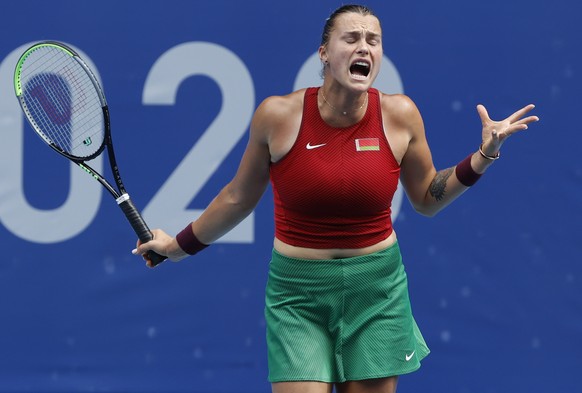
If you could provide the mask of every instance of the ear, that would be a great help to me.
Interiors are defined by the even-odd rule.
[[[326,48],[325,46],[320,46],[318,50],[318,52],[320,59],[323,64],[327,64],[328,62]]]

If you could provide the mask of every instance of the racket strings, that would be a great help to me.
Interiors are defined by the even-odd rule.
[[[30,117],[37,126],[36,131],[42,134],[41,136],[71,155],[81,158],[89,157],[98,151],[103,143],[104,135],[104,124],[103,111],[100,97],[90,77],[78,61],[69,54],[58,48],[50,46],[43,46],[32,52],[22,65],[21,76],[21,84],[23,88],[23,100]]]

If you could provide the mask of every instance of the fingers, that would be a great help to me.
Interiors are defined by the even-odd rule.
[[[478,106],[477,104],[477,111],[481,119],[483,127],[484,126],[489,122],[491,121],[491,120],[486,109],[483,105],[479,104]]]
[[[132,250],[132,254],[137,255],[141,255],[144,260],[147,266],[151,268],[157,265],[151,260],[149,254],[149,250],[157,254],[169,257],[168,251],[168,247],[171,242],[173,238],[160,229],[153,229],[151,232],[153,236],[153,239],[147,242],[143,243],[138,240],[136,244],[136,248]]]
[[[530,104],[526,106],[517,111],[506,119],[512,123],[514,123],[518,121],[529,112],[535,108],[535,105],[531,104]]]
[[[540,120],[537,116],[530,116],[522,119],[526,114],[535,108],[535,104],[529,104],[509,116],[506,120],[510,122],[510,124],[529,124]],[[477,107],[478,113],[484,126],[487,123],[492,121],[485,107],[480,103]]]
[[[152,261],[148,258],[148,251],[151,250],[151,241],[146,243],[142,244],[140,240],[138,239],[136,243],[136,248],[132,250],[132,254],[135,255],[141,255],[147,266],[151,268],[153,265]]]
[[[138,240],[137,245],[136,243],[136,248],[132,250],[132,254],[137,255],[142,255],[148,251],[150,250],[150,242],[144,243],[143,244]]]
[[[496,147],[497,146],[498,146],[500,142],[500,141],[505,135],[500,136],[497,130],[493,130],[491,134],[492,141]]]
[[[149,250],[141,251],[139,248],[137,249],[132,250],[132,254],[137,255],[141,255],[143,260],[146,262],[146,266],[150,267],[151,268],[155,267],[154,263],[152,261],[149,256]]]
[[[147,242],[143,243],[138,239],[136,242],[136,247],[132,252],[132,253],[137,255],[139,254],[143,254],[148,251],[153,249],[159,241],[156,241],[163,237],[159,234],[164,234],[161,230],[157,229],[152,229],[154,230],[151,230],[152,239]]]
[[[511,123],[506,132],[510,135],[516,132],[521,131],[527,130],[529,124],[539,121],[539,118],[536,116],[528,116],[528,117],[521,119]],[[515,113],[521,112],[521,116],[525,115],[529,110],[533,109],[533,105],[530,105]]]
[[[525,129],[527,129],[527,125],[532,123],[535,122],[539,121],[539,118],[536,116],[530,116],[519,120],[514,123],[516,125],[525,125]]]
[[[479,104],[477,110],[481,119],[484,130],[488,129],[493,130],[497,129],[498,134],[496,138],[492,133],[490,137],[501,141],[516,132],[528,129],[529,124],[539,121],[539,117],[535,116],[529,116],[525,117],[529,112],[535,108],[535,105],[529,104],[515,112],[504,120],[500,121],[495,121],[490,118],[487,111],[483,105]]]
[[[502,131],[498,133],[498,141],[502,141],[508,137],[518,132],[527,130],[529,126],[525,123],[514,123],[506,128]],[[492,138],[495,139],[494,135],[492,133]]]

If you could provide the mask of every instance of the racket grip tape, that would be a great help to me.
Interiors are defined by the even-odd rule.
[[[125,194],[118,201],[119,206],[125,215],[141,242],[145,243],[153,239],[153,236],[147,225],[139,212],[127,194]],[[152,267],[157,265],[164,261],[167,257],[158,254],[152,250],[148,250],[147,255],[152,264]]]

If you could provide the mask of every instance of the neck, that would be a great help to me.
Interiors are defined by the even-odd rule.
[[[344,116],[350,116],[357,115],[364,107],[368,101],[368,94],[366,91],[362,104],[343,105],[340,110],[340,105],[336,106],[329,102],[329,101],[322,86],[319,90],[321,94],[322,100],[323,98],[323,103],[333,110],[333,111],[341,114]],[[347,109],[343,109],[347,107]]]

